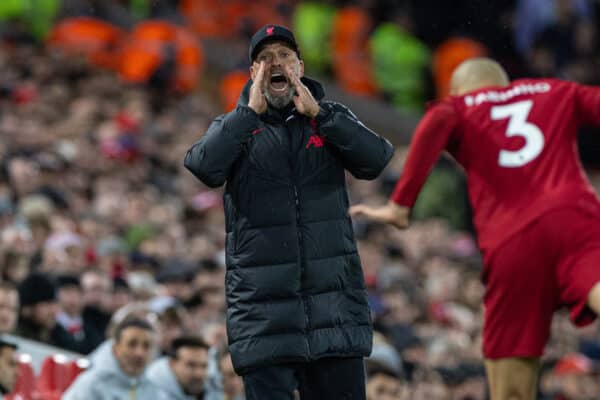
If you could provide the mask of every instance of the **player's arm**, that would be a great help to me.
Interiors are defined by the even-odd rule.
[[[401,176],[397,183],[390,199],[386,205],[381,207],[372,207],[362,204],[356,205],[350,208],[351,216],[363,216],[378,222],[389,224],[398,228],[407,228],[410,221],[410,212],[424,183],[443,150],[445,149],[457,124],[457,119],[453,106],[448,103],[441,103],[428,111],[417,126]]]

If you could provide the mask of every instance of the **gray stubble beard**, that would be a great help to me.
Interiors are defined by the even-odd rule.
[[[286,93],[278,96],[274,96],[270,93],[268,89],[264,89],[264,95],[266,99],[268,104],[272,107],[276,109],[282,109],[288,106],[292,100],[295,93],[295,88],[290,87]]]

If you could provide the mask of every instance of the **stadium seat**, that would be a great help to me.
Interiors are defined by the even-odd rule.
[[[438,98],[442,98],[449,94],[451,77],[454,69],[464,61],[471,58],[485,56],[488,52],[484,45],[472,39],[464,37],[451,37],[437,47],[433,55],[433,71]]]
[[[27,354],[20,354],[19,357],[18,375],[13,392],[5,396],[5,400],[33,400],[33,395],[34,395],[36,379],[34,370],[31,361],[31,356]]]
[[[82,54],[88,57],[89,61],[96,65],[107,68],[115,68],[113,50],[124,37],[125,32],[116,26],[104,21],[98,19],[87,17],[75,17],[66,19],[62,21],[53,27],[46,40],[46,44],[50,48],[59,50],[69,54]]]
[[[236,107],[239,96],[250,76],[247,71],[234,70],[224,76],[220,83],[219,90],[220,97],[222,106],[227,112],[231,111]]]
[[[89,364],[86,359],[70,360],[62,354],[58,354],[48,357],[43,361],[39,377],[36,383],[36,387],[42,399],[59,398],[75,379],[79,373],[86,369]]]
[[[135,28],[123,43],[120,49],[119,74],[124,81],[132,83],[144,83],[149,81],[160,68],[172,62],[172,71],[168,72],[168,77],[173,88],[181,92],[188,92],[193,90],[197,85],[203,64],[203,55],[200,44],[193,34],[188,30],[166,22],[157,20],[149,20],[137,24]]]
[[[365,96],[373,96],[377,91],[371,73],[371,62],[368,47],[368,35],[371,29],[372,22],[368,14],[359,7],[348,6],[339,10],[334,20],[332,31],[332,45],[333,55],[332,59],[333,69],[337,82],[349,93]]]
[[[195,33],[201,37],[225,37],[230,33],[227,32],[223,23],[223,11],[217,0],[183,0],[180,4],[179,9],[186,19],[188,25]]]

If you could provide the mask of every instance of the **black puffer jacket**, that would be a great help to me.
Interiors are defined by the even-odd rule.
[[[227,182],[225,194],[227,274],[226,280],[228,340],[235,370],[241,374],[261,366],[289,362],[304,362],[326,357],[352,357],[369,355],[372,341],[372,326],[362,270],[349,216],[344,169],[361,179],[372,179],[378,176],[392,156],[393,148],[389,142],[369,130],[345,107],[337,103],[321,101],[321,114],[312,120],[291,110],[283,113],[270,108],[260,117],[247,106],[250,82],[247,83],[236,110],[215,119],[205,135],[186,153],[185,166],[207,186],[217,187]],[[303,77],[304,82],[318,101],[323,98],[323,90],[319,83]]]

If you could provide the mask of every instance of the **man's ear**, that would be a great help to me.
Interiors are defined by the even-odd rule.
[[[257,63],[253,62],[249,69],[250,75],[252,80],[254,81],[255,75],[256,77],[257,69],[255,66],[255,64]]]
[[[304,76],[304,64],[302,60],[299,60],[300,66],[300,71],[299,76],[300,78]]]

